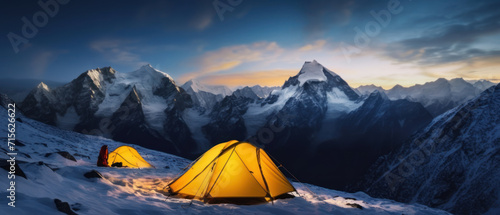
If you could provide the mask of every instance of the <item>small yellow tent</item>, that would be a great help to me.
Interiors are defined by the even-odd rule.
[[[170,194],[188,198],[195,198],[207,203],[220,203],[225,202],[243,204],[251,204],[261,202],[270,201],[274,199],[292,196],[287,193],[296,191],[292,185],[276,166],[264,150],[246,142],[240,142],[233,140],[228,142],[219,144],[209,150],[199,158],[193,166],[182,175],[177,178],[168,185]]]
[[[121,167],[142,168],[149,168],[153,167],[153,166],[143,159],[139,153],[133,148],[129,146],[121,146],[119,147],[109,154],[108,158],[108,162],[109,166],[113,166],[113,164],[116,164],[121,163]]]

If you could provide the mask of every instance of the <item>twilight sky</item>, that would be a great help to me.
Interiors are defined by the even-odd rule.
[[[289,0],[208,0],[150,1],[40,0],[50,5],[46,7],[34,1],[24,0],[4,2],[0,15],[1,32],[3,36],[0,40],[0,78],[32,78],[68,82],[86,70],[101,67],[110,66],[121,72],[129,72],[138,69],[141,65],[148,64],[169,74],[180,84],[192,78],[211,84],[222,84],[230,86],[255,85],[281,86],[287,78],[298,73],[304,61],[315,59],[344,78],[352,86],[374,84],[389,88],[396,84],[408,86],[441,78],[485,79],[495,82],[500,82],[500,2],[493,0],[376,0],[295,1]],[[49,8],[48,13],[42,8]]]

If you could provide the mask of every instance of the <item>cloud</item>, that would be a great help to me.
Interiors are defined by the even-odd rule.
[[[318,40],[311,44],[308,44],[299,48],[299,51],[308,51],[322,49],[326,44],[326,40]]]
[[[147,62],[141,60],[140,56],[134,52],[138,51],[139,49],[133,45],[133,41],[117,39],[99,39],[101,40],[92,41],[90,44],[90,48],[95,51],[99,53],[107,60],[113,63],[137,67],[141,65],[147,64]]]
[[[205,8],[201,8],[200,11],[196,12],[196,15],[193,16],[190,21],[190,26],[198,30],[203,30],[209,27],[213,22],[213,20],[215,16],[214,10],[212,9]]]
[[[426,29],[421,36],[402,40],[394,43],[389,44],[386,50],[386,55],[401,62],[414,62],[420,65],[437,65],[447,63],[462,61],[466,61],[478,58],[500,56],[500,47],[496,44],[489,48],[477,48],[473,46],[480,42],[481,38],[492,35],[498,35],[500,32],[500,11],[496,8],[500,7],[500,3],[491,4],[483,5],[471,10],[463,12],[455,16],[448,19],[453,21],[446,21],[436,24],[432,27]]]
[[[33,59],[31,62],[31,68],[35,76],[38,77],[42,76],[45,72],[51,61],[53,61],[55,57],[55,53],[51,51],[42,51],[39,53],[35,54]]]
[[[223,47],[217,50],[205,52],[203,55],[194,60],[199,68],[199,71],[189,73],[180,77],[181,81],[185,81],[197,77],[199,78],[210,74],[222,72],[233,69],[243,64],[250,63],[254,63],[259,61],[272,59],[280,55],[284,50],[274,42],[257,42],[252,44],[239,45]]]
[[[454,62],[435,66],[423,67],[422,70],[422,74],[429,77],[438,78],[442,77],[447,78],[452,78],[461,77],[465,79],[471,79],[476,80],[478,79],[495,80],[500,78],[500,74],[498,72],[498,68],[500,68],[500,56],[496,56],[492,57],[488,57],[476,58],[468,62]]]
[[[306,18],[305,32],[311,36],[321,36],[325,33],[327,29],[335,25],[344,25],[348,23],[351,17],[352,13],[352,7],[356,1],[352,0],[339,0],[335,1],[325,0],[319,0],[315,1],[307,1],[303,3],[302,7],[304,11]]]

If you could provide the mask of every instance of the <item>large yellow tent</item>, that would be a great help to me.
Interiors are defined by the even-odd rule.
[[[177,195],[188,198],[193,198],[201,200],[208,203],[217,203],[226,202],[244,204],[250,204],[268,201],[286,196],[292,196],[287,193],[296,191],[296,190],[273,162],[264,150],[249,143],[233,140],[228,142],[219,144],[215,146],[202,155],[190,169],[169,184],[169,192],[173,195]]]
[[[129,146],[121,146],[116,149],[113,152],[109,153],[108,160],[108,165],[112,167],[114,163],[115,164],[121,163],[121,167],[142,168],[149,168],[153,167],[153,166],[143,159],[141,155],[133,148]]]

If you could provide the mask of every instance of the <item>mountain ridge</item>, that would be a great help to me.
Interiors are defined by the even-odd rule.
[[[429,206],[443,209],[457,214],[479,214],[487,212],[492,207],[498,209],[500,188],[498,185],[497,180],[500,175],[499,169],[500,149],[500,118],[498,112],[500,108],[500,84],[487,89],[474,99],[455,108],[435,118],[427,127],[405,143],[397,150],[386,156],[380,158],[374,165],[361,186],[370,194],[379,197],[384,197],[406,202],[418,202]]]
[[[355,89],[360,95],[366,95],[376,90],[382,91],[387,94],[388,97],[393,100],[400,99],[407,99],[411,101],[415,101],[421,103],[434,117],[445,112],[450,109],[463,103],[473,98],[478,95],[487,88],[496,84],[485,80],[467,81],[462,78],[456,78],[448,80],[443,78],[439,78],[436,80],[422,84],[418,84],[408,87],[404,87],[400,85],[396,85],[390,89],[386,90],[378,86],[373,85],[363,85]]]

